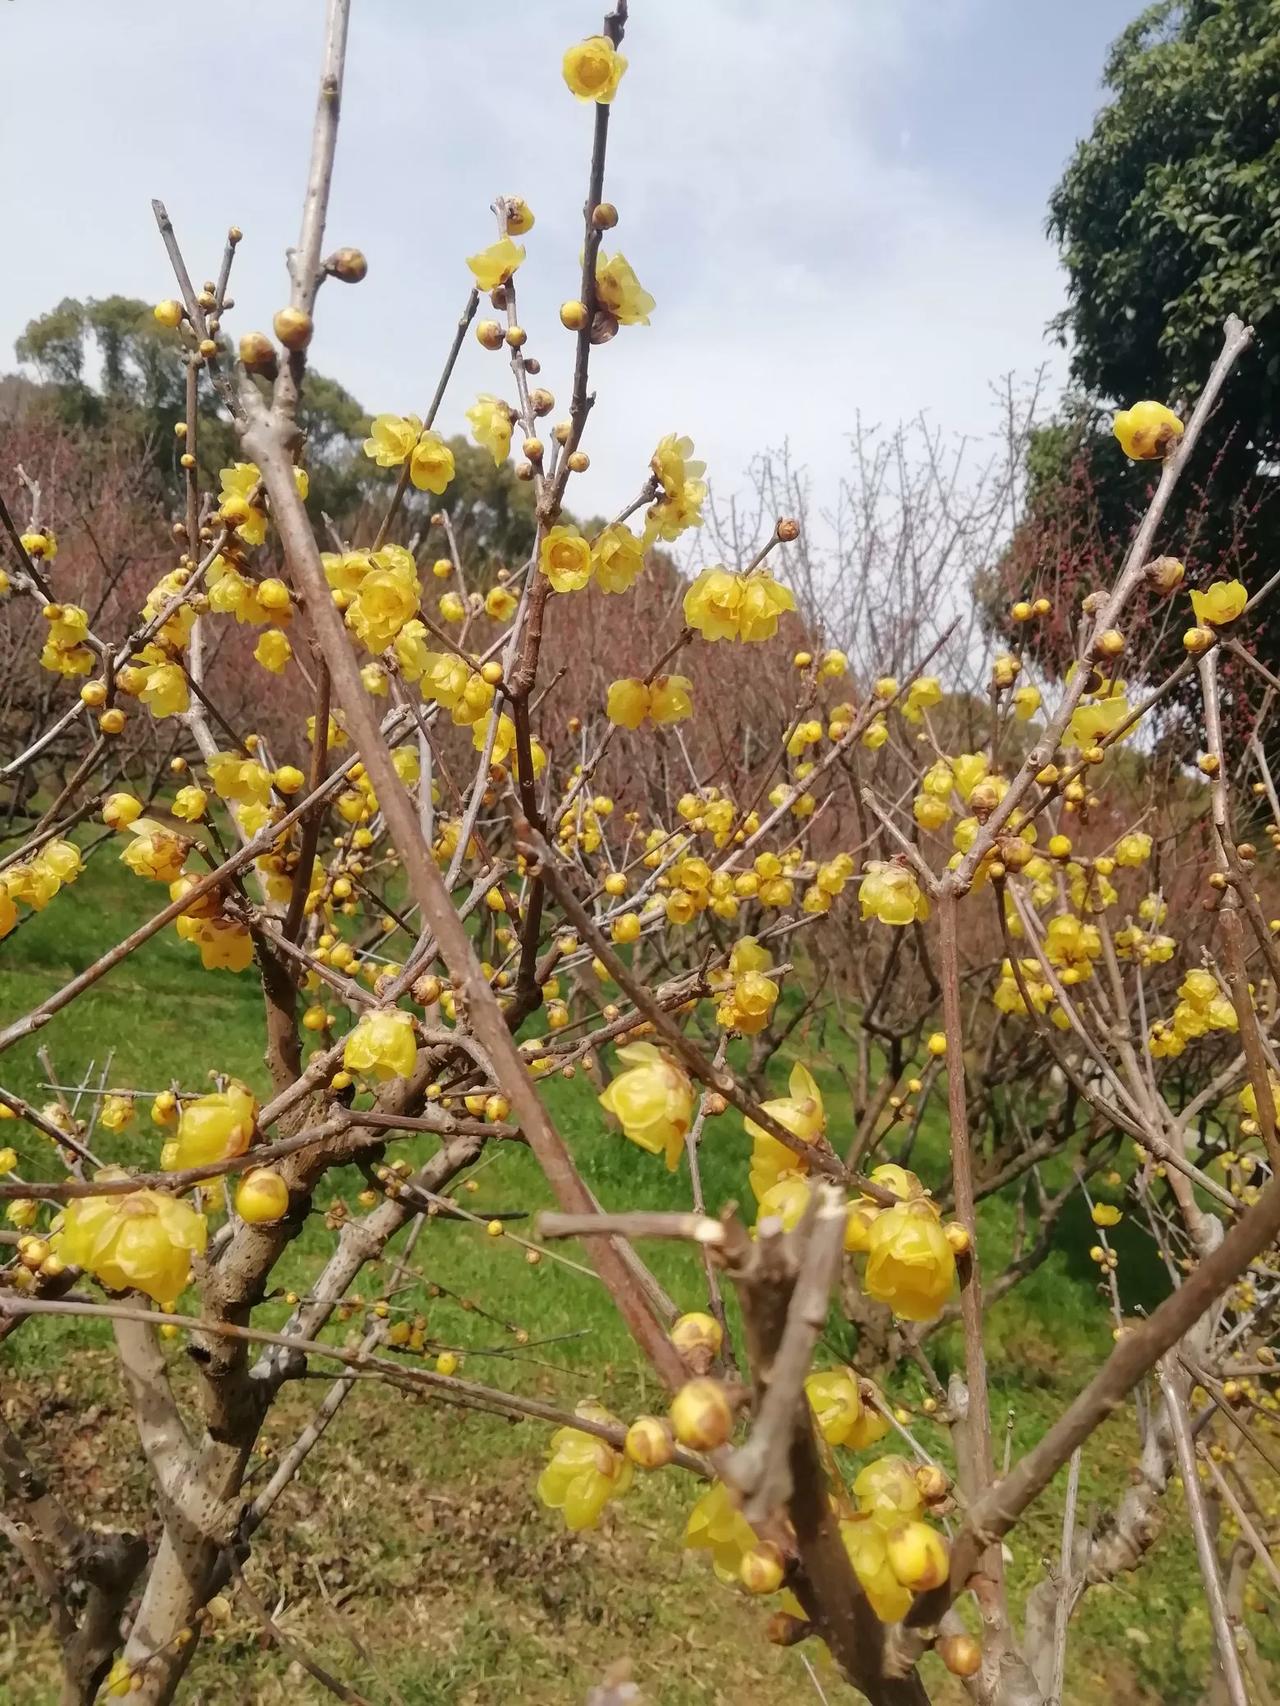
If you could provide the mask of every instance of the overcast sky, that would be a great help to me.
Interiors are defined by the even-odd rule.
[[[721,490],[733,488],[752,453],[787,439],[822,497],[840,476],[853,416],[887,424],[922,410],[950,432],[990,429],[989,382],[1062,360],[1044,330],[1062,300],[1062,279],[1042,226],[1048,192],[1099,103],[1104,50],[1138,7],[1134,0],[632,0],[627,73],[613,111],[606,193],[620,208],[616,245],[658,301],[650,328],[625,329],[593,359],[600,399],[588,442],[595,462],[580,506],[605,511],[634,495],[654,442],[670,429],[692,434]],[[0,103],[0,199],[10,254],[0,292],[0,369],[27,320],[67,295],[167,296],[173,289],[149,209],[152,195],[165,199],[196,278],[213,273],[227,225],[243,227],[229,331],[265,326],[286,295],[283,249],[296,235],[318,69],[322,0],[222,0],[213,14],[163,0],[9,0],[0,7],[0,59],[17,68]],[[558,68],[566,44],[599,28],[600,0],[356,0],[328,244],[356,243],[370,258],[365,284],[324,288],[312,358],[374,411],[423,411],[469,283],[463,256],[493,239],[492,195],[523,193],[538,216],[520,277],[521,313],[548,387],[566,397],[571,341],[554,312],[574,292],[592,113],[568,94]],[[440,424],[456,431],[475,392],[509,385],[505,361],[469,340]]]

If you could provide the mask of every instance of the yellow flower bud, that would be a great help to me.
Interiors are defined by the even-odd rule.
[[[1113,420],[1113,431],[1126,455],[1135,460],[1154,459],[1166,455],[1184,433],[1184,425],[1174,412],[1158,402],[1147,400],[1136,403],[1126,410],[1117,411]]]
[[[672,1460],[674,1453],[674,1442],[668,1422],[658,1416],[646,1415],[637,1418],[628,1429],[624,1447],[625,1454],[630,1461],[643,1469],[652,1470],[665,1466]]]
[[[290,351],[304,350],[310,343],[314,329],[311,315],[303,310],[287,306],[278,311],[273,318],[273,327],[278,340]]]
[[[929,1591],[946,1581],[949,1573],[949,1551],[944,1537],[922,1521],[912,1520],[891,1528],[886,1538],[886,1551],[889,1565],[898,1581],[915,1592]]]
[[[691,1312],[679,1317],[668,1332],[670,1340],[694,1373],[704,1374],[721,1350],[723,1334],[719,1321],[706,1312]]]
[[[976,1675],[981,1666],[982,1652],[979,1642],[967,1633],[942,1636],[937,1642],[936,1651],[947,1670],[958,1677],[965,1678]]]
[[[782,1584],[785,1573],[785,1562],[779,1548],[771,1542],[762,1542],[743,1555],[739,1568],[739,1577],[746,1590],[755,1595],[765,1595],[776,1591]]]
[[[236,1191],[235,1202],[236,1211],[241,1219],[251,1224],[273,1223],[283,1218],[289,1207],[289,1192],[287,1184],[280,1174],[267,1167],[249,1169],[242,1179]]]
[[[723,1385],[713,1379],[702,1377],[689,1381],[675,1396],[670,1407],[670,1418],[677,1440],[691,1449],[703,1451],[712,1450],[723,1444],[732,1432],[733,1412]]]

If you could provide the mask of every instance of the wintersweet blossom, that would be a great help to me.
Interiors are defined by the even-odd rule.
[[[633,731],[647,719],[658,725],[666,725],[687,719],[692,713],[691,681],[681,675],[660,675],[650,684],[633,677],[620,679],[610,683],[606,703],[606,714],[610,722]]]
[[[591,577],[593,566],[591,546],[576,526],[562,524],[551,528],[542,541],[539,560],[540,569],[556,592],[564,593],[580,590],[586,586]]]
[[[596,1526],[608,1502],[623,1495],[631,1485],[634,1471],[627,1457],[600,1436],[567,1426],[552,1434],[550,1459],[537,1480],[537,1494],[543,1505],[561,1512],[567,1528],[574,1532]],[[584,1420],[617,1426],[617,1418],[595,1401],[585,1401],[575,1406],[575,1413]]]
[[[187,1284],[192,1254],[203,1254],[207,1240],[207,1221],[189,1203],[154,1189],[77,1198],[68,1204],[51,1244],[63,1261],[91,1272],[104,1286],[116,1291],[140,1290],[162,1306],[172,1304]],[[103,1181],[126,1178],[125,1169],[109,1168],[97,1175]]]
[[[1192,589],[1190,595],[1197,622],[1212,627],[1225,626],[1235,621],[1243,612],[1248,601],[1248,593],[1244,583],[1234,580],[1213,582],[1206,590]]]
[[[789,1076],[787,1096],[772,1098],[762,1104],[764,1111],[806,1146],[822,1138],[827,1123],[821,1089],[805,1065],[797,1061]],[[759,1202],[785,1172],[807,1172],[808,1161],[803,1152],[792,1149],[748,1118],[744,1128],[753,1141],[750,1170],[751,1187]]]
[[[910,868],[894,861],[868,861],[858,890],[862,918],[874,917],[889,925],[901,926],[929,918],[929,902]]]
[[[400,1009],[384,1009],[364,1013],[346,1040],[343,1057],[344,1068],[370,1081],[382,1082],[395,1077],[409,1077],[416,1063],[417,1049],[412,1015]]]
[[[758,1539],[723,1482],[717,1481],[700,1497],[691,1510],[686,1525],[684,1540],[685,1548],[710,1551],[716,1576],[724,1583],[737,1581],[743,1556],[757,1547]]]
[[[689,438],[670,434],[661,439],[649,465],[662,490],[646,513],[645,541],[656,538],[672,541],[689,528],[702,525],[702,505],[706,498],[705,463],[692,459],[693,443]]]
[[[667,1169],[673,1171],[678,1167],[686,1135],[691,1123],[695,1098],[693,1086],[685,1070],[652,1043],[640,1042],[620,1047],[617,1054],[627,1069],[617,1075],[598,1099],[601,1106],[617,1118],[626,1138],[652,1154],[665,1153]]]
[[[282,673],[293,656],[292,646],[287,636],[278,629],[267,629],[260,637],[254,649],[254,659],[270,672],[276,674]]]
[[[899,1581],[890,1566],[885,1531],[869,1517],[860,1517],[839,1522],[840,1534],[854,1571],[872,1609],[880,1620],[887,1623],[899,1621],[911,1607],[911,1591]]]
[[[864,1415],[864,1408],[857,1376],[850,1368],[843,1367],[832,1370],[813,1372],[804,1379],[805,1390],[815,1421],[825,1440],[830,1444],[858,1449],[861,1442],[859,1429]]]
[[[649,316],[655,305],[655,299],[643,288],[626,258],[619,251],[609,258],[602,251],[596,258],[596,281],[597,301],[622,325],[649,325]]]
[[[139,817],[130,827],[134,838],[121,854],[121,859],[136,875],[167,883],[172,882],[180,874],[191,845],[189,841],[153,820]]]
[[[914,724],[922,723],[925,712],[939,704],[943,697],[941,683],[937,677],[921,676],[913,680],[899,706],[904,719]]]
[[[1158,402],[1147,400],[1115,413],[1113,420],[1113,431],[1126,455],[1135,460],[1146,460],[1164,456],[1184,433],[1184,424],[1174,412]]]
[[[477,253],[467,257],[466,263],[471,271],[480,290],[490,292],[508,281],[524,260],[526,251],[522,245],[515,244],[508,235]]]
[[[259,1107],[251,1091],[241,1083],[233,1081],[223,1090],[185,1102],[181,1105],[175,1137],[165,1147],[161,1164],[169,1171],[202,1166],[243,1154],[252,1142]]]
[[[863,1283],[868,1296],[887,1304],[898,1317],[914,1321],[934,1320],[949,1297],[955,1277],[955,1257],[932,1203],[919,1200],[899,1203],[877,1215],[870,1229],[867,1262]]]
[[[482,393],[465,413],[475,442],[490,453],[496,466],[500,466],[509,456],[513,426],[513,412],[508,404],[491,394]]]
[[[627,592],[644,566],[644,544],[624,524],[614,523],[602,529],[591,545],[596,585],[605,593],[617,594]]]
[[[563,77],[570,91],[579,99],[608,105],[613,101],[628,63],[609,38],[603,35],[595,35],[576,43],[566,51],[562,64]]]

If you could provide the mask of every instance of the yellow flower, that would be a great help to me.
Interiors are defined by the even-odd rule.
[[[904,699],[900,703],[901,713],[906,720],[914,724],[921,723],[925,712],[940,703],[943,696],[940,681],[935,677],[918,677],[911,684]]]
[[[382,468],[389,468],[401,465],[412,453],[422,432],[422,420],[416,415],[402,416],[383,414],[374,418],[371,424],[370,436],[363,441],[364,454]]]
[[[1091,1212],[1091,1217],[1094,1224],[1100,1227],[1107,1228],[1113,1227],[1119,1223],[1122,1218],[1120,1209],[1108,1203],[1098,1202],[1092,1205]]]
[[[684,720],[692,714],[691,683],[687,678],[677,675],[661,675],[650,685],[636,678],[623,678],[610,683],[606,704],[606,714],[610,722],[630,730],[639,727],[648,716],[655,724],[664,725]]]
[[[145,684],[138,698],[147,705],[157,719],[180,714],[188,710],[190,701],[186,676],[181,667],[175,663],[167,663],[152,668],[147,672]]]
[[[626,258],[619,252],[610,257],[601,252],[597,255],[596,270],[597,301],[622,325],[649,324],[649,315],[655,306],[655,300],[641,285]]]
[[[504,237],[486,248],[468,257],[466,263],[472,272],[479,290],[490,292],[511,278],[526,256],[524,246],[515,244],[509,237]]]
[[[565,593],[582,589],[590,580],[593,568],[591,546],[574,525],[559,525],[552,528],[543,539],[540,551],[540,568],[556,592]]]
[[[56,881],[59,885],[73,883],[84,868],[80,849],[73,843],[59,839],[48,842],[37,854],[34,863],[42,872]]]
[[[608,1502],[626,1493],[633,1479],[633,1466],[624,1454],[599,1436],[566,1426],[552,1434],[550,1460],[537,1479],[537,1496],[547,1508],[560,1510],[568,1530],[577,1531],[596,1526]],[[575,1405],[575,1413],[585,1420],[601,1423],[616,1423],[617,1419],[604,1407],[590,1400]]]
[[[616,523],[606,527],[596,536],[591,548],[597,586],[605,593],[622,593],[628,590],[644,566],[643,544],[624,524]]]
[[[442,620],[447,622],[458,623],[464,620],[466,609],[460,596],[456,592],[450,591],[441,596],[438,601],[438,609]]]
[[[598,1099],[602,1107],[617,1118],[626,1137],[651,1154],[664,1153],[669,1171],[678,1168],[685,1135],[691,1122],[695,1097],[693,1087],[684,1069],[648,1041],[622,1046],[617,1053],[628,1069],[618,1074]]]
[[[903,1587],[914,1592],[924,1592],[940,1586],[947,1580],[949,1573],[949,1549],[943,1536],[922,1521],[909,1520],[890,1529],[886,1537],[887,1562],[895,1577]]]
[[[415,616],[419,606],[420,587],[412,557],[398,548],[390,548],[375,554],[375,567],[362,579],[359,592],[346,613],[346,623],[370,652],[379,653],[391,646],[400,629]]]
[[[1113,431],[1126,455],[1135,460],[1145,460],[1164,456],[1184,433],[1184,425],[1175,413],[1160,403],[1148,400],[1136,403],[1126,410],[1117,411],[1113,420]]]
[[[253,960],[253,941],[248,929],[237,921],[220,917],[191,919],[181,915],[175,922],[175,929],[182,939],[194,942],[199,949],[203,968],[207,970],[225,969],[237,973],[245,970]]]
[[[278,629],[271,628],[264,631],[258,641],[254,651],[254,657],[262,666],[272,673],[281,674],[293,656],[292,646],[286,635]]]
[[[365,1012],[346,1040],[343,1057],[344,1067],[368,1080],[383,1081],[396,1077],[408,1077],[414,1069],[417,1051],[412,1016],[399,1008]]]
[[[23,533],[20,537],[22,547],[29,557],[36,561],[43,560],[50,562],[57,556],[58,548],[56,538],[52,530],[47,528],[37,531]]]
[[[646,512],[646,542],[655,537],[672,541],[689,528],[702,525],[701,507],[706,498],[705,463],[689,459],[694,446],[689,438],[669,434],[661,440],[650,462],[650,466],[662,489],[662,494]]]
[[[115,1132],[121,1131],[133,1122],[136,1112],[132,1097],[112,1092],[103,1099],[98,1119],[105,1129]]]
[[[686,592],[683,603],[685,623],[701,633],[707,641],[739,638],[743,598],[743,586],[741,578],[718,566],[703,570]]]
[[[709,1550],[716,1575],[724,1583],[736,1582],[743,1556],[758,1546],[758,1538],[722,1482],[716,1481],[708,1492],[701,1496],[693,1507],[687,1520],[684,1540],[685,1548]]]
[[[79,1198],[68,1204],[52,1243],[62,1260],[91,1272],[111,1290],[139,1289],[161,1305],[173,1303],[188,1282],[192,1254],[203,1254],[207,1239],[206,1219],[186,1202],[152,1189],[129,1193]],[[125,1177],[123,1169],[108,1169],[97,1176],[105,1180]]]
[[[1033,685],[1027,684],[1016,689],[1012,697],[1013,706],[1016,719],[1020,721],[1028,721],[1040,708],[1043,699],[1040,690]]]
[[[871,861],[866,864],[859,888],[859,900],[862,919],[874,916],[885,924],[901,926],[929,918],[929,904],[913,873],[908,867],[894,862]]]
[[[454,477],[455,463],[452,451],[437,432],[429,431],[423,434],[413,449],[410,458],[410,480],[416,489],[429,491],[435,495],[441,495]]]
[[[911,1591],[899,1582],[890,1565],[885,1533],[879,1525],[869,1518],[861,1517],[839,1522],[840,1533],[855,1573],[872,1609],[881,1621],[891,1623],[899,1621],[911,1607]]]
[[[459,726],[473,726],[488,713],[495,697],[495,688],[454,653],[428,652],[421,680],[421,691],[424,699],[438,703],[450,711],[453,722]]]
[[[427,631],[423,623],[417,618],[412,618],[398,631],[392,646],[399,666],[406,680],[417,683],[425,672],[432,654],[427,642]]]
[[[498,622],[507,621],[514,615],[518,601],[510,589],[506,585],[496,584],[485,594],[484,607],[487,615]]]
[[[236,535],[246,543],[252,545],[261,544],[265,539],[267,522],[266,515],[261,506],[250,501],[260,484],[260,471],[255,463],[237,463],[220,471],[220,508],[223,519],[233,524]]]
[[[494,764],[504,764],[514,747],[516,731],[513,719],[504,712],[496,713],[496,728],[490,762]],[[486,718],[472,724],[472,742],[475,750],[482,752],[488,740],[490,727],[494,724],[495,713],[491,711]],[[543,767],[538,761],[539,749],[534,742],[534,764],[535,774]]]
[[[1110,738],[1131,713],[1127,698],[1121,695],[1104,699],[1099,702],[1080,704],[1073,713],[1063,737],[1064,744],[1078,748],[1082,750],[1097,745]]]
[[[607,104],[612,102],[628,63],[607,36],[597,35],[589,37],[569,48],[564,55],[562,69],[565,82],[572,93],[581,100]]]
[[[804,1381],[805,1390],[816,1424],[828,1444],[858,1448],[864,1408],[857,1378],[851,1369],[843,1367],[832,1370],[811,1373]]]
[[[480,394],[474,405],[465,412],[475,442],[492,454],[495,466],[500,466],[506,459],[510,450],[513,420],[511,408],[505,402],[489,394]]]
[[[535,216],[523,197],[513,196],[505,198],[505,208],[506,228],[509,234],[524,235],[533,228],[536,222]]]
[[[207,1165],[243,1154],[251,1144],[259,1108],[251,1092],[242,1084],[232,1081],[226,1090],[207,1095],[182,1104],[175,1136],[165,1147],[162,1164],[171,1171]]]
[[[289,1192],[287,1184],[280,1174],[267,1167],[258,1167],[248,1170],[236,1190],[235,1201],[236,1212],[244,1222],[252,1224],[270,1224],[282,1219],[289,1209]]]
[[[187,785],[178,791],[173,802],[173,815],[185,821],[198,822],[204,815],[207,805],[207,794],[203,789],[195,785]]]
[[[743,1035],[754,1035],[763,1030],[770,1021],[780,993],[778,984],[760,971],[752,970],[745,973],[735,981],[730,992],[717,1011],[717,1022],[725,1028],[734,1030]]]
[[[946,802],[927,792],[922,792],[913,799],[913,814],[917,823],[925,830],[935,831],[943,826],[948,820],[952,811]]]
[[[1139,867],[1150,858],[1153,846],[1152,837],[1144,832],[1130,832],[1120,838],[1115,847],[1115,857],[1117,865],[1133,868]]]
[[[986,774],[986,752],[962,752],[951,764],[951,776],[960,798],[968,805],[969,796]]]
[[[611,724],[631,730],[638,728],[645,720],[649,713],[650,695],[649,689],[644,682],[636,678],[623,678],[611,682],[608,691],[606,705],[606,715]]]
[[[761,568],[741,578],[742,592],[739,637],[743,642],[762,642],[774,637],[780,613],[795,611],[794,595]]]
[[[185,838],[146,818],[139,818],[131,826],[134,838],[121,855],[122,860],[136,875],[167,883],[173,882],[181,873],[190,845]]]
[[[352,551],[341,554],[323,552],[321,558],[327,581],[334,590],[353,595],[357,593],[362,579],[372,566],[372,559],[367,552]],[[397,417],[383,417],[387,419],[394,419]]]
[[[923,1508],[923,1500],[911,1466],[900,1456],[893,1455],[874,1460],[863,1467],[854,1480],[852,1488],[860,1513],[870,1518],[883,1529],[891,1529],[902,1522],[917,1519]]]
[[[798,1062],[793,1066],[789,1079],[787,1096],[768,1100],[762,1104],[764,1111],[805,1144],[813,1144],[825,1132],[825,1111],[820,1088],[806,1066]],[[807,1159],[771,1135],[755,1122],[747,1118],[744,1128],[753,1141],[749,1182],[758,1201],[775,1185],[784,1172],[806,1172],[808,1167]]]
[[[1214,582],[1207,590],[1193,589],[1190,595],[1197,623],[1214,627],[1230,624],[1241,615],[1248,601],[1247,589],[1239,580]]]
[[[649,717],[655,724],[663,725],[685,720],[692,714],[691,681],[680,675],[658,675],[649,689]]]
[[[899,1318],[916,1321],[930,1321],[939,1314],[950,1293],[955,1275],[955,1257],[932,1204],[918,1200],[898,1203],[877,1215],[870,1228],[867,1263],[863,1283],[867,1295],[888,1305]]]
[[[270,798],[271,786],[270,773],[255,759],[245,759],[239,753],[219,752],[208,758],[206,766],[219,798],[240,803],[264,803]]]

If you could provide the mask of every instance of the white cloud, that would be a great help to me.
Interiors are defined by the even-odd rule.
[[[622,210],[616,239],[659,302],[651,329],[626,329],[596,356],[597,405],[581,507],[606,509],[632,495],[656,437],[673,428],[692,434],[724,487],[757,450],[786,438],[822,488],[836,479],[855,412],[885,423],[923,410],[947,429],[978,431],[989,425],[988,383],[1010,368],[1027,373],[1048,353],[1041,334],[1062,290],[1040,230],[1003,221],[981,197],[959,199],[918,162],[906,165],[897,96],[912,53],[939,53],[972,16],[969,0],[812,0],[786,8],[756,0],[637,0],[627,38],[631,67],[613,112],[608,192]],[[244,227],[230,330],[266,324],[284,294],[283,248],[295,236],[319,58],[319,0],[227,0],[206,30],[160,0],[62,0],[61,5],[4,7],[0,47],[10,64],[56,65],[56,78],[16,77],[0,123],[0,193],[21,246],[0,305],[0,348],[7,349],[27,319],[67,294],[165,295],[170,288],[148,201],[165,198],[195,273],[213,270],[228,223]],[[360,288],[325,286],[314,358],[374,410],[424,407],[469,283],[461,257],[492,239],[491,195],[523,192],[539,216],[519,282],[522,314],[552,390],[567,392],[569,348],[555,309],[574,289],[592,114],[566,94],[557,67],[562,46],[599,24],[579,0],[461,8],[437,0],[356,0],[330,239],[366,249],[371,273]],[[475,390],[506,388],[505,363],[468,342],[442,424],[456,428]]]

